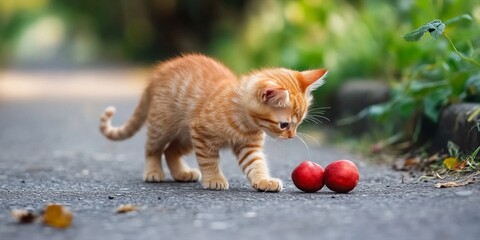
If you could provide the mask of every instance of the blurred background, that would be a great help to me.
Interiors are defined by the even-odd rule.
[[[43,88],[46,92],[42,96],[49,96],[51,87],[66,86],[47,82],[37,83],[38,79],[48,80],[57,78],[70,83],[69,88],[89,92],[107,93],[98,90],[97,80],[128,79],[141,82],[118,86],[115,91],[128,95],[129,89],[141,87],[148,74],[148,69],[159,61],[189,52],[197,52],[210,55],[222,61],[239,74],[264,66],[280,66],[301,70],[324,67],[329,69],[328,83],[316,93],[316,106],[332,108],[323,113],[334,124],[341,119],[339,126],[356,122],[356,118],[347,118],[359,113],[361,118],[368,116],[381,122],[376,132],[394,134],[398,129],[399,123],[412,122],[405,130],[407,138],[414,138],[426,123],[417,120],[419,115],[429,124],[436,124],[441,107],[457,102],[477,102],[480,85],[479,57],[480,41],[480,2],[476,0],[427,0],[423,1],[405,0],[301,0],[297,1],[281,0],[234,0],[226,1],[204,0],[121,0],[117,1],[97,0],[1,0],[0,8],[0,94],[16,96],[14,90],[34,92]],[[448,25],[445,30],[449,38],[441,36],[436,40],[427,33],[420,42],[406,42],[403,35],[435,19],[445,21],[465,14],[469,15]],[[373,85],[367,92],[360,91],[360,97],[376,107],[365,110],[364,105],[354,106],[357,100],[348,98],[349,90],[339,95],[347,82],[354,82],[354,88]],[[82,70],[84,75],[73,74]],[[65,74],[58,78],[57,71]],[[86,74],[82,69],[91,69]],[[73,94],[65,90],[67,96]]]

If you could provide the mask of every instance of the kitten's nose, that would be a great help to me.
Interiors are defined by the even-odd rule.
[[[293,131],[289,131],[287,135],[288,138],[291,139],[289,138],[294,138],[295,137],[295,133]]]

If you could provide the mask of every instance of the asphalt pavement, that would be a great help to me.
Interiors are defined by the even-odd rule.
[[[200,183],[180,183],[169,181],[162,183],[143,183],[142,178],[145,129],[127,141],[113,142],[106,139],[98,131],[99,117],[106,105],[115,105],[117,109],[113,124],[119,124],[126,120],[135,107],[137,97],[84,98],[63,100],[48,99],[0,101],[0,240],[32,239],[199,239],[437,239],[478,239],[480,235],[480,184],[476,183],[460,188],[436,189],[433,182],[420,182],[405,179],[405,173],[391,170],[389,166],[370,165],[359,157],[325,144],[308,143],[309,149],[299,140],[267,142],[266,151],[272,175],[283,179],[284,189],[281,193],[264,193],[253,191],[229,151],[222,152],[222,168],[230,183],[230,189],[226,191],[203,190]],[[312,160],[324,166],[336,159],[349,159],[355,162],[360,169],[360,182],[355,190],[347,194],[336,194],[325,188],[316,193],[306,194],[296,189],[290,178],[290,173],[301,161],[307,159]],[[37,210],[52,202],[63,204],[71,209],[74,215],[73,226],[63,230],[55,229],[38,222],[31,224],[19,224],[9,215],[12,209],[27,208]],[[114,213],[119,204],[129,204],[140,206],[139,211],[122,214]],[[186,159],[191,166],[197,166],[192,155]]]

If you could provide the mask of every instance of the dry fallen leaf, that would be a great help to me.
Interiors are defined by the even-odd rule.
[[[409,170],[413,169],[419,165],[420,164],[420,160],[418,157],[414,156],[413,157],[409,157],[404,159],[401,159],[395,162],[394,165],[394,169],[399,170]]]
[[[440,154],[436,153],[427,158],[427,161],[430,162],[434,162],[438,160],[439,160],[439,155]]]
[[[60,204],[49,204],[44,210],[43,219],[44,223],[50,226],[58,228],[66,228],[70,226],[72,222],[73,216],[73,214],[66,208],[62,205]]]
[[[137,211],[138,209],[138,207],[132,204],[123,204],[119,206],[116,211],[118,213],[125,213],[133,211]]]
[[[25,209],[15,209],[11,211],[11,215],[20,223],[33,223],[37,217],[33,212],[33,211]]]
[[[463,161],[462,161],[456,166],[456,170],[460,170],[464,169],[467,165],[467,161],[465,160]]]
[[[475,182],[475,178],[471,177],[472,178],[469,178],[458,181],[444,182],[435,184],[435,187],[438,188],[443,188],[458,187],[467,185],[472,183]]]
[[[418,157],[412,157],[405,159],[404,164],[405,167],[415,166],[419,164],[420,160]]]

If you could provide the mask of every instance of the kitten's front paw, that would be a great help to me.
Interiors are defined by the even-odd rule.
[[[283,185],[281,180],[276,178],[268,178],[264,179],[261,179],[257,181],[252,183],[252,187],[258,191],[265,192],[279,192],[283,189]]]
[[[194,182],[199,180],[201,176],[201,174],[199,170],[195,169],[188,169],[190,170],[174,173],[172,173],[172,177],[173,177],[175,181],[184,182]]]
[[[222,176],[218,176],[220,177],[206,178],[203,181],[203,186],[205,189],[218,190],[225,190],[229,188],[229,184],[227,180]]]
[[[165,176],[163,172],[161,171],[145,171],[144,174],[144,181],[147,182],[161,182],[165,180]]]

